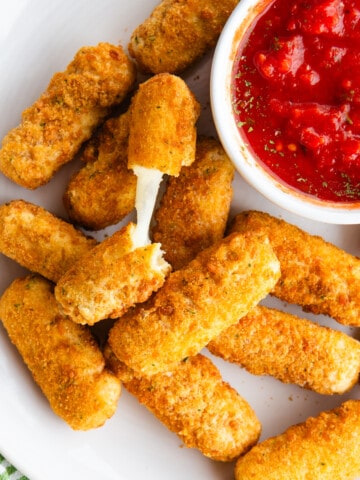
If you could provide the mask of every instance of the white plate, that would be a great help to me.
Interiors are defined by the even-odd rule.
[[[164,427],[133,398],[124,391],[116,414],[103,428],[88,432],[74,432],[52,412],[0,325],[0,452],[32,480],[84,479],[91,480],[136,480],[153,477],[159,480],[228,480],[233,478],[233,464],[219,464],[206,459],[197,451],[184,448],[178,438]],[[0,2],[0,137],[18,123],[22,110],[33,102],[46,87],[53,73],[65,68],[79,47],[105,41],[126,45],[133,28],[144,19],[158,2],[154,0],[13,0]],[[349,397],[360,398],[360,387],[355,387],[351,393],[343,396],[321,396],[290,385],[286,386],[273,379],[253,376],[233,365],[214,359],[226,379],[250,402],[263,424],[262,439],[281,432],[287,427],[321,411],[336,406]],[[354,254],[360,254],[360,227],[327,225],[304,220],[289,214],[270,204],[237,176],[234,182],[235,193],[232,214],[244,209],[260,209],[282,217],[312,232],[317,233]],[[22,189],[0,175],[0,203],[17,198],[23,198],[43,206],[58,215],[65,215],[62,203],[62,194],[69,175],[77,167],[70,165],[62,170],[50,184],[33,192]],[[209,101],[209,75],[211,59],[211,54],[184,76],[203,106],[199,127],[200,133],[214,134]],[[10,260],[0,255],[0,293],[19,275],[26,272]],[[320,317],[317,321],[341,329],[334,321]],[[346,330],[359,339],[358,330]],[[291,310],[304,315],[292,306]]]

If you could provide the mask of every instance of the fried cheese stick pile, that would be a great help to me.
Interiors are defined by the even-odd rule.
[[[96,240],[86,236],[70,224],[53,215],[41,207],[22,200],[15,200],[0,206],[0,252],[7,256],[31,271],[35,272],[56,283],[67,270],[83,255],[91,250],[97,244]]]
[[[253,374],[262,375],[271,375],[285,383],[293,383],[323,394],[343,393],[351,389],[358,380],[360,369],[360,343],[345,334],[284,312],[258,305],[236,324],[225,330],[207,345],[210,352],[227,360],[239,364]],[[196,248],[207,241],[206,232],[211,224],[208,218],[209,213],[217,210],[212,208],[217,199],[217,188],[202,198],[196,180],[201,171],[196,162],[191,167],[185,168],[180,177],[172,180],[155,214],[158,223],[154,229],[154,239],[161,242],[166,252],[165,258],[176,268],[180,268],[196,256]],[[210,170],[211,162],[205,159],[214,151],[209,147],[213,143],[215,149],[216,142],[204,139],[203,150],[200,146],[198,154],[202,160],[199,164]]]
[[[196,131],[195,125],[199,112],[199,105],[183,80],[172,75],[163,74],[152,78],[140,86],[131,103],[128,152],[128,168],[133,170],[137,177],[135,206],[137,210],[137,225],[131,223],[105,240],[73,265],[59,281],[55,289],[55,296],[65,314],[71,317],[75,322],[91,325],[101,320],[118,317],[135,304],[143,302],[155,291],[161,287],[171,265],[163,260],[159,243],[151,243],[149,236],[149,226],[160,182],[163,174],[178,175],[182,166],[191,164],[195,158]]]
[[[317,314],[326,314],[345,325],[360,326],[360,291],[358,287],[360,276],[360,259],[327,242],[318,236],[308,234],[297,227],[266,213],[252,211],[241,213],[235,217],[229,232],[245,232],[259,229],[267,234],[281,265],[281,276],[272,293],[281,300],[300,305],[304,310]]]
[[[220,2],[216,0],[163,0],[153,11],[148,19],[138,26],[132,34],[129,45],[129,52],[135,59],[141,69],[146,72],[157,73],[165,72],[174,73],[179,73],[192,64],[214,46],[226,21],[240,0],[227,0]]]
[[[76,430],[87,430],[101,426],[115,412],[121,390],[120,381],[106,369],[103,355],[87,327],[80,326],[60,314],[54,297],[52,284],[40,276],[30,275],[24,278],[15,280],[2,295],[0,302],[0,318],[11,340],[17,348],[37,383],[47,398],[54,412]]]
[[[84,47],[79,50],[65,71],[56,73],[51,80],[47,89],[34,104],[23,112],[21,124],[5,135],[0,153],[0,170],[9,178],[20,185],[29,189],[34,189],[48,182],[59,168],[73,158],[83,142],[89,138],[97,126],[109,112],[110,108],[120,103],[133,86],[136,79],[136,69],[121,47],[105,43],[100,43],[96,46]]]
[[[223,237],[225,230],[232,198],[232,188],[231,184],[234,174],[234,167],[219,142],[213,138],[201,137],[197,141],[195,162],[190,166],[182,168],[179,177],[170,177],[166,190],[154,215],[156,223],[152,230],[153,241],[161,243],[165,258],[171,265],[175,271],[184,266],[195,257],[198,252],[210,246]]]
[[[184,82],[173,74],[161,73],[140,85],[127,113],[108,121],[86,147],[82,155],[87,165],[71,179],[63,200],[72,221],[95,231],[122,220],[135,206],[138,214],[137,224],[130,223],[100,244],[41,208],[20,200],[0,207],[0,251],[27,268],[51,280],[56,286],[35,274],[13,282],[0,300],[0,316],[7,331],[55,412],[75,430],[85,430],[102,425],[114,413],[120,393],[120,382],[189,448],[198,448],[205,456],[218,461],[231,461],[243,454],[236,466],[236,480],[251,478],[329,478],[350,478],[360,472],[358,450],[360,401],[350,401],[334,411],[325,412],[248,451],[259,439],[261,426],[250,406],[226,383],[210,360],[197,352],[206,346],[215,355],[239,364],[256,374],[268,374],[324,394],[344,393],[358,381],[360,365],[360,343],[346,335],[279,311],[255,305],[270,292],[313,313],[326,313],[345,325],[359,325],[356,283],[359,260],[319,238],[260,212],[247,212],[236,217],[227,236],[223,239],[231,198],[231,182],[234,170],[221,146],[213,139],[198,139],[195,163],[196,122],[200,107]],[[120,102],[135,82],[135,67],[120,47],[103,44],[82,48],[64,73],[55,75],[43,96],[24,113],[21,125],[9,133],[0,152],[0,171],[24,187],[33,189],[47,182],[62,165],[71,159],[113,105]],[[182,71],[214,44],[221,29],[238,0],[223,3],[164,0],[132,35],[129,50],[143,70],[153,73]],[[105,349],[106,362],[87,326],[106,318],[117,318]],[[155,218],[151,244],[149,228],[159,186],[164,174],[172,176]],[[342,441],[350,451],[349,465],[344,468],[340,456],[345,455]],[[7,167],[11,150],[19,155],[11,168]],[[23,146],[25,137],[33,137],[37,143]],[[329,431],[330,445],[322,431]],[[167,277],[171,265],[176,270]]]
[[[238,363],[254,374],[269,374],[284,382],[291,382],[324,394],[342,393],[350,389],[357,380],[359,369],[359,343],[344,334],[328,329],[286,313],[264,307],[255,307],[235,325],[226,330],[208,344],[208,348],[212,353],[232,362]],[[84,236],[70,225],[47,212],[39,207],[23,201],[14,201],[0,207],[0,232],[1,252],[6,253],[4,245],[12,249],[10,257],[32,270],[43,274],[54,281],[66,272],[70,264],[95,246],[95,241]],[[46,259],[46,268],[42,269],[43,259]],[[147,380],[144,377],[140,380],[146,384]],[[170,203],[168,215],[172,215]]]
[[[107,345],[105,355],[110,366],[124,384],[125,388],[143,404],[168,428],[179,436],[188,448],[197,448],[205,455],[217,461],[228,461],[236,458],[256,443],[260,434],[260,424],[250,406],[229,385],[222,381],[220,374],[210,360],[200,355],[188,358],[186,362],[181,362],[170,373],[138,378],[133,375],[132,371],[119,361]],[[156,212],[156,219],[167,241],[159,242],[168,247],[173,267],[176,259],[178,267],[185,264],[201,250],[222,238],[225,228],[232,196],[231,185],[234,170],[232,165],[219,143],[213,139],[204,138],[197,140],[196,161],[189,167],[182,167],[178,177],[171,177],[167,190],[160,206]],[[168,236],[168,218],[175,222],[177,227]],[[183,247],[174,256],[173,251],[179,242]],[[186,240],[181,237],[186,235]]]
[[[207,345],[210,352],[226,360],[240,365],[253,374],[260,375],[271,375],[285,383],[293,383],[321,394],[341,394],[351,389],[359,381],[360,365],[360,342],[345,334],[284,312],[258,305],[237,323],[224,331]]]
[[[259,438],[261,427],[260,423],[252,409],[244,399],[228,384],[222,380],[220,373],[210,360],[204,356],[199,354],[193,357],[189,357],[177,364],[173,370],[148,377],[137,378],[130,369],[120,362],[107,345],[104,353],[110,368],[123,383],[126,389],[133,395],[148,409],[171,431],[177,434],[188,448],[198,448],[205,456],[218,461],[231,461],[247,451]]]
[[[116,356],[139,376],[151,375],[172,369],[176,364],[188,356],[195,355],[223,330],[235,323],[260,301],[274,286],[280,275],[279,263],[265,235],[249,232],[245,234],[233,234],[216,244],[200,252],[197,257],[182,269],[171,273],[165,281],[163,286],[146,304],[136,306],[116,321],[109,334],[109,344]]]
[[[135,204],[136,188],[136,176],[127,166],[127,151],[129,131],[129,113],[124,113],[118,117],[107,120],[96,135],[92,137],[82,152],[81,158],[86,164],[72,176],[64,194],[64,205],[71,221],[89,230],[99,230],[119,222],[133,210]]]
[[[360,400],[350,400],[343,403],[340,407],[322,413],[315,418],[310,417],[303,423],[291,427],[280,435],[270,438],[259,444],[237,461],[235,469],[235,480],[306,480],[310,479],[319,480],[351,480],[360,474]]]

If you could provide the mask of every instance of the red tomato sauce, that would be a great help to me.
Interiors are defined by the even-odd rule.
[[[360,0],[274,0],[254,21],[244,42],[240,45],[234,65],[232,84],[232,94],[233,108],[238,127],[260,162],[278,178],[301,191],[329,201],[342,202],[352,202],[360,200]]]

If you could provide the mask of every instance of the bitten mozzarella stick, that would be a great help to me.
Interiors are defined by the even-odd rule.
[[[220,2],[216,0],[164,0],[154,9],[150,17],[138,26],[132,34],[129,46],[129,52],[136,60],[140,68],[145,72],[158,73],[162,72],[179,73],[192,64],[214,46],[229,16],[240,0],[227,0]]]
[[[360,400],[349,400],[337,408],[322,413],[315,418],[311,417],[303,423],[291,427],[280,435],[270,438],[259,444],[237,461],[235,469],[235,480],[242,480],[296,480],[351,480],[360,474]]]
[[[55,295],[62,308],[62,312],[77,323],[92,325],[103,319],[118,317],[136,303],[143,302],[155,291],[162,286],[165,276],[171,267],[163,260],[159,244],[152,244],[141,247],[134,245],[133,237],[135,229],[134,223],[130,223],[106,239],[80,258],[59,280],[55,289]]]
[[[105,368],[104,358],[96,342],[87,328],[76,324],[70,320],[63,317],[58,310],[51,283],[39,276],[33,275],[25,278],[15,280],[4,293],[0,301],[0,318],[11,340],[17,348],[37,383],[47,398],[54,412],[69,424],[74,430],[87,430],[101,426],[115,412],[121,389],[119,380]]]
[[[138,215],[136,232],[134,237],[136,243],[150,243],[149,228],[161,180],[164,174],[178,176],[182,167],[192,164],[195,159],[196,141],[196,129],[195,125],[200,112],[200,106],[184,81],[177,76],[164,73],[153,77],[140,85],[139,89],[133,98],[130,109],[130,122],[128,152],[128,168],[134,171],[137,177],[137,184],[135,206]]]
[[[24,267],[56,283],[69,267],[84,254],[89,251],[97,244],[96,240],[85,236],[71,225],[42,208],[31,203],[21,200],[15,200],[0,206],[0,252],[17,262]]]
[[[133,100],[130,108],[128,154],[128,166],[137,176],[135,207],[137,211],[137,224],[130,224],[103,242],[87,255],[83,256],[59,281],[55,290],[55,295],[65,314],[69,315],[75,322],[91,325],[106,318],[115,318],[124,314],[132,305],[146,301],[152,293],[161,287],[171,266],[163,259],[159,244],[151,244],[149,236],[149,227],[161,178],[164,173],[178,175],[182,166],[191,163],[195,157],[196,131],[195,127],[199,106],[184,81],[174,76],[166,74],[152,78],[140,86]]]
[[[0,170],[13,181],[29,189],[34,189],[48,182],[59,168],[73,158],[83,142],[89,138],[97,126],[109,112],[110,108],[120,103],[132,87],[136,79],[136,73],[134,65],[121,47],[105,43],[100,43],[96,46],[82,47],[64,72],[56,73],[51,80],[47,89],[32,106],[24,111],[20,125],[13,129],[5,136],[0,153]]]
[[[162,198],[160,205],[155,212],[156,223],[152,231],[152,237],[155,242],[161,243],[165,258],[172,266],[176,270],[184,266],[194,258],[197,253],[213,244],[223,237],[228,217],[232,195],[232,182],[234,174],[234,167],[219,142],[212,138],[203,137],[198,139],[196,150],[196,160],[191,166],[182,168],[179,176],[170,178],[165,192]]]
[[[351,389],[358,382],[360,370],[360,342],[341,332],[330,329],[281,311],[260,306],[252,310],[236,324],[224,331],[207,345],[210,352],[226,360],[240,365],[253,374],[258,375],[271,375],[285,383],[293,383],[312,390],[322,394],[341,394]]]
[[[190,357],[181,362],[170,372],[149,377],[136,378],[130,369],[120,362],[109,348],[105,348],[105,357],[110,368],[124,384],[125,388],[133,395],[171,431],[178,435],[188,448],[197,448],[206,456],[217,461],[230,461],[249,450],[257,441],[260,435],[261,425],[254,412],[247,402],[227,383],[223,381],[218,370],[209,359],[199,354],[194,357]]]
[[[280,275],[279,264],[266,236],[256,233],[234,234],[199,253],[195,259],[182,269],[171,273],[160,290],[144,305],[137,306],[115,322],[109,334],[109,343],[115,355],[139,375],[150,375],[170,370],[180,361],[188,356],[195,355],[223,330],[235,323],[260,301],[274,286]]]
[[[127,152],[129,129],[129,114],[125,113],[116,118],[109,119],[85,147],[81,157],[86,163],[79,171],[74,174],[69,183],[64,194],[64,205],[71,220],[89,230],[99,230],[119,222],[132,211],[135,205],[136,183],[136,176],[127,167]]]
[[[267,234],[281,265],[281,276],[272,293],[283,301],[300,305],[305,311],[309,311],[315,314],[326,314],[345,325],[360,326],[360,291],[358,287],[360,279],[360,259],[327,242],[318,236],[312,235],[293,225],[264,213],[253,211],[242,213],[236,216],[230,229],[231,232],[244,232],[260,229]]]

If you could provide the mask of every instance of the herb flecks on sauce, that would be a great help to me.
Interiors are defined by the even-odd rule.
[[[232,99],[237,125],[261,162],[279,178],[297,189],[326,200],[350,202],[360,200],[360,0],[274,0],[262,15],[253,22],[252,30],[245,43],[240,45],[233,72]]]

